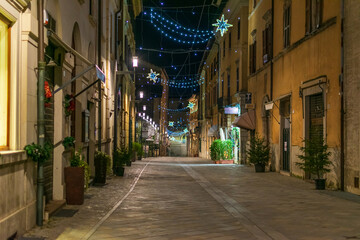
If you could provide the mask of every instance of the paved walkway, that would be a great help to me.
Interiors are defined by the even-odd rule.
[[[43,228],[36,228],[27,234],[27,236],[41,236],[51,239],[150,239],[158,240],[167,239],[273,239],[360,239],[360,197],[345,193],[314,190],[314,185],[292,177],[283,176],[277,173],[255,173],[252,167],[233,165],[214,165],[209,161],[197,158],[165,158],[150,158],[135,162],[131,167],[126,169],[126,177],[112,177],[106,186],[99,188],[92,187],[87,191],[85,204],[81,206],[65,206],[67,210],[79,210],[72,218],[54,217]]]

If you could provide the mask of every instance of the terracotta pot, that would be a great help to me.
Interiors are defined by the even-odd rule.
[[[326,179],[315,179],[316,190],[325,190],[325,187]]]
[[[215,164],[234,164],[234,161],[232,160],[217,160],[216,159]]]
[[[67,204],[72,205],[82,205],[84,201],[84,168],[82,167],[65,167],[64,170],[66,189],[66,200]]]

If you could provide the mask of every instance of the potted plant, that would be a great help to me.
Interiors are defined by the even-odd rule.
[[[70,150],[71,152],[70,162],[70,166],[64,168],[65,188],[66,196],[66,200],[67,204],[72,205],[79,205],[83,204],[84,200],[84,192],[85,188],[89,188],[88,187],[90,176],[90,170],[88,164],[82,159],[84,159],[81,153],[81,148],[79,151],[75,151],[74,147],[75,145],[75,141],[73,137],[65,137],[62,143],[66,150]]]
[[[210,147],[210,154],[211,160],[215,161],[215,163],[221,159],[221,140],[218,139],[213,141]]]
[[[95,164],[95,177],[94,182],[98,184],[105,184],[106,182],[106,178],[107,166],[108,164],[111,160],[110,156],[105,153],[100,151],[96,151],[94,160]]]
[[[123,153],[122,149],[117,148],[114,152],[113,159],[113,171],[116,176],[123,176],[124,174],[124,170],[125,170],[124,166],[126,163],[126,161],[124,155],[124,151]]]
[[[142,154],[142,145],[140,143],[134,142],[132,144],[132,150],[134,154],[135,155],[133,155],[135,159],[140,160],[141,160]]]
[[[34,143],[26,145],[24,148],[25,151],[28,157],[32,159],[34,162],[38,162],[43,163],[49,159],[50,159],[52,149],[52,145],[49,142],[45,142],[44,146],[39,145]]]
[[[316,190],[324,190],[326,181],[323,177],[325,173],[330,172],[329,166],[332,164],[329,158],[331,154],[328,150],[328,146],[324,143],[324,139],[321,137],[316,137],[316,136],[309,139],[304,140],[304,146],[299,148],[303,154],[301,155],[297,155],[302,162],[296,162],[296,165],[306,172],[312,174],[316,176],[315,180]]]
[[[250,163],[254,164],[255,168],[255,172],[265,172],[265,166],[268,164],[270,156],[270,148],[266,143],[265,139],[262,137],[258,137],[260,136],[256,135],[251,138],[250,143],[250,148],[251,149],[247,150],[247,155]]]
[[[221,158],[220,163],[223,164],[233,164],[233,142],[230,140],[224,140],[226,141],[221,141],[220,147],[221,153]]]

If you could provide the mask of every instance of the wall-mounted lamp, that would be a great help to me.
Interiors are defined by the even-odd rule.
[[[142,91],[140,91],[139,94],[140,99],[142,99],[144,96],[144,92]]]
[[[138,57],[137,56],[133,56],[132,60],[133,62],[133,67],[138,67]]]

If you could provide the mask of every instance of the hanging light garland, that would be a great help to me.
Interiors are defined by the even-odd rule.
[[[214,36],[214,33],[211,31],[191,29],[183,26],[170,20],[166,19],[152,9],[151,8],[150,14],[151,22],[155,28],[159,31],[166,37],[176,42],[186,44],[199,44],[204,43]]]

